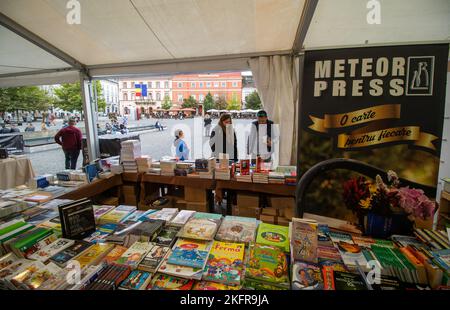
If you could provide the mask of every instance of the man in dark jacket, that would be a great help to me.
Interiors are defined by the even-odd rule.
[[[65,155],[65,169],[76,169],[77,160],[82,146],[82,134],[80,130],[75,126],[76,122],[74,118],[69,119],[69,126],[62,128],[55,136],[55,142],[61,145]]]

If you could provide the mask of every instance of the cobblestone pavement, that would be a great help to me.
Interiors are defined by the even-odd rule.
[[[161,120],[163,125],[168,127],[164,131],[140,132],[140,138],[142,146],[142,153],[150,155],[154,159],[159,160],[162,156],[175,154],[173,144],[175,138],[174,135],[175,130],[180,129],[184,131],[186,141],[191,150],[190,158],[205,158],[209,157],[211,153],[208,142],[209,138],[204,136],[203,118],[199,118],[180,120]],[[31,160],[36,174],[55,173],[64,169],[64,155],[60,147],[56,149],[33,153],[27,155]],[[236,131],[238,143],[238,153],[242,155],[245,151],[245,146],[246,136],[250,130],[250,126],[251,120],[234,120],[233,123]],[[155,120],[140,120],[142,125],[147,123],[154,124]],[[82,160],[80,155],[77,167],[81,167]],[[212,128],[217,124],[217,120],[213,120]]]

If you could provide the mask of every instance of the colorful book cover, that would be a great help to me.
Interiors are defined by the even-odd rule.
[[[67,263],[68,262],[73,259],[79,255],[85,250],[91,246],[93,244],[83,241],[75,241],[75,243],[71,246],[56,254],[51,257],[50,260],[56,264],[61,267],[64,267]]]
[[[181,210],[170,223],[172,225],[177,225],[181,226],[185,225],[188,220],[196,213],[196,211],[188,210]]]
[[[51,263],[47,265],[45,265],[40,262],[34,262],[27,267],[12,278],[11,282],[16,288],[21,289],[38,289],[43,283],[52,278],[55,278],[57,274],[62,270],[54,264]]]
[[[262,282],[288,289],[290,286],[288,270],[288,264],[286,255],[279,247],[257,244],[252,244],[250,247],[250,253],[246,268],[246,278],[255,280],[259,282]]]
[[[216,239],[221,241],[238,242],[242,242],[247,244],[255,241],[256,233],[259,223],[259,221],[253,218],[240,217],[236,216],[226,216],[222,222],[216,235]]]
[[[161,273],[177,277],[188,279],[197,280],[202,280],[203,270],[202,268],[197,268],[177,265],[171,264],[168,263],[168,258],[171,254],[170,250],[167,255],[163,260],[159,268],[157,269],[159,273]]]
[[[193,286],[195,280],[191,280],[179,278],[163,274],[156,274],[151,283],[151,289],[154,290],[191,290]]]
[[[338,271],[347,272],[348,270],[345,265],[344,263],[338,261],[326,259],[320,259],[319,257],[319,265],[322,269],[326,267],[329,268],[330,268],[335,271]]]
[[[178,237],[185,238],[195,239],[200,240],[213,240],[215,235],[218,228],[218,222],[214,220],[208,219],[202,219],[193,217],[189,220],[182,228],[178,234]]]
[[[352,239],[354,243],[361,247],[367,248],[371,248],[372,245],[376,243],[375,239],[368,237],[356,236],[352,236]]]
[[[148,252],[152,249],[153,245],[150,243],[146,242],[142,242],[136,241],[138,242],[133,243],[129,249],[125,252],[123,254],[116,262],[119,264],[124,265],[131,266],[132,268],[136,268]]]
[[[432,254],[434,258],[442,267],[448,271],[450,271],[450,249],[443,249],[445,250],[433,251],[432,250]]]
[[[81,270],[82,269],[88,266],[97,264],[99,262],[113,249],[114,245],[105,243],[97,243],[86,249],[85,251],[74,259],[80,263]]]
[[[212,213],[200,212],[196,212],[193,217],[193,218],[200,219],[207,219],[219,221],[222,219],[222,215],[220,214]]]
[[[329,234],[330,230],[328,225],[326,224],[318,224],[317,227],[318,240],[319,244],[324,245],[332,245],[332,242],[330,236],[329,238]]]
[[[106,205],[93,205],[94,213],[94,217],[97,219],[109,212],[115,208],[114,206]]]
[[[192,289],[193,290],[202,290],[206,291],[215,290],[240,290],[242,286],[236,286],[228,285],[221,283],[212,282],[206,281],[200,281],[196,283],[195,283]]]
[[[337,242],[337,247],[341,255],[342,260],[346,266],[350,270],[355,270],[357,263],[364,271],[368,270],[367,264],[367,260],[365,257],[361,247],[355,244],[351,244],[346,242]]]
[[[289,228],[285,226],[275,225],[266,223],[262,223],[259,225],[256,243],[263,245],[275,246],[280,248],[286,252],[289,252],[290,248],[289,241]]]
[[[170,250],[170,248],[165,246],[159,245],[154,245],[148,253],[143,259],[140,264],[138,268],[146,271],[152,272],[156,272],[163,261],[163,260],[167,255],[167,254]]]
[[[145,290],[150,282],[151,280],[151,273],[139,270],[133,270],[127,278],[127,279],[122,282],[119,288],[119,289],[132,290]]]
[[[322,290],[324,286],[323,287],[323,282],[321,268],[315,264],[300,262],[295,262],[292,269],[292,289],[297,290]]]
[[[317,233],[318,226],[317,222],[312,220],[306,220],[295,218],[293,218],[291,228],[291,240],[292,254],[295,260],[299,260],[307,262],[317,263],[318,231]]]
[[[245,248],[245,243],[233,243],[217,241],[214,241],[212,245],[206,266],[204,270],[203,279],[209,281],[223,283],[230,285],[240,285],[243,271],[243,264]]]
[[[332,246],[318,246],[317,251],[318,260],[324,259],[329,260],[333,260],[341,262],[342,260],[341,255],[339,251],[336,247]]]
[[[162,229],[162,230],[158,235],[156,238],[155,242],[160,245],[162,245],[170,247],[172,246],[179,232],[180,228],[178,227],[171,226],[167,226]]]
[[[29,256],[30,259],[38,260],[42,262],[44,262],[48,260],[54,255],[60,252],[69,247],[75,243],[75,241],[70,239],[60,238],[42,249]]]
[[[203,269],[206,263],[211,246],[211,242],[188,239],[179,238],[174,246],[172,254],[169,256],[168,263],[170,264],[179,265]]]
[[[352,244],[354,243],[352,237],[352,235],[347,233],[333,231],[329,231],[329,233],[328,234],[331,239],[333,243],[337,243],[341,241],[344,242]]]
[[[118,223],[124,219],[124,218],[130,214],[130,212],[126,211],[121,211],[116,209],[112,210],[99,218],[98,221],[100,223]]]
[[[104,261],[110,264],[118,260],[118,259],[129,249],[125,247],[120,245],[116,245],[109,253],[104,259]]]
[[[8,266],[15,262],[19,260],[19,258],[13,253],[8,253],[0,258],[0,270],[7,267]]]

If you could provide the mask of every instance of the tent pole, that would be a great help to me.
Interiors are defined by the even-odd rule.
[[[98,133],[96,124],[98,115],[97,110],[96,98],[92,98],[94,93],[92,90],[93,85],[91,80],[87,79],[84,73],[80,73],[80,77],[81,95],[83,106],[84,118],[86,133],[86,142],[87,144],[89,161],[91,162],[98,158],[100,154],[99,149]]]
[[[296,34],[292,49],[294,55],[302,50],[305,38],[316,8],[319,0],[306,0],[299,23]]]

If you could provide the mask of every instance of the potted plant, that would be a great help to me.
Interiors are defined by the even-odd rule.
[[[388,171],[388,181],[386,184],[378,174],[374,182],[363,177],[353,178],[344,183],[344,190],[343,197],[345,205],[357,215],[360,225],[366,235],[370,235],[374,237],[385,238],[393,234],[411,234],[415,223],[421,221],[427,221],[431,220],[438,205],[426,196],[422,190],[408,187],[401,187],[396,172]]]

